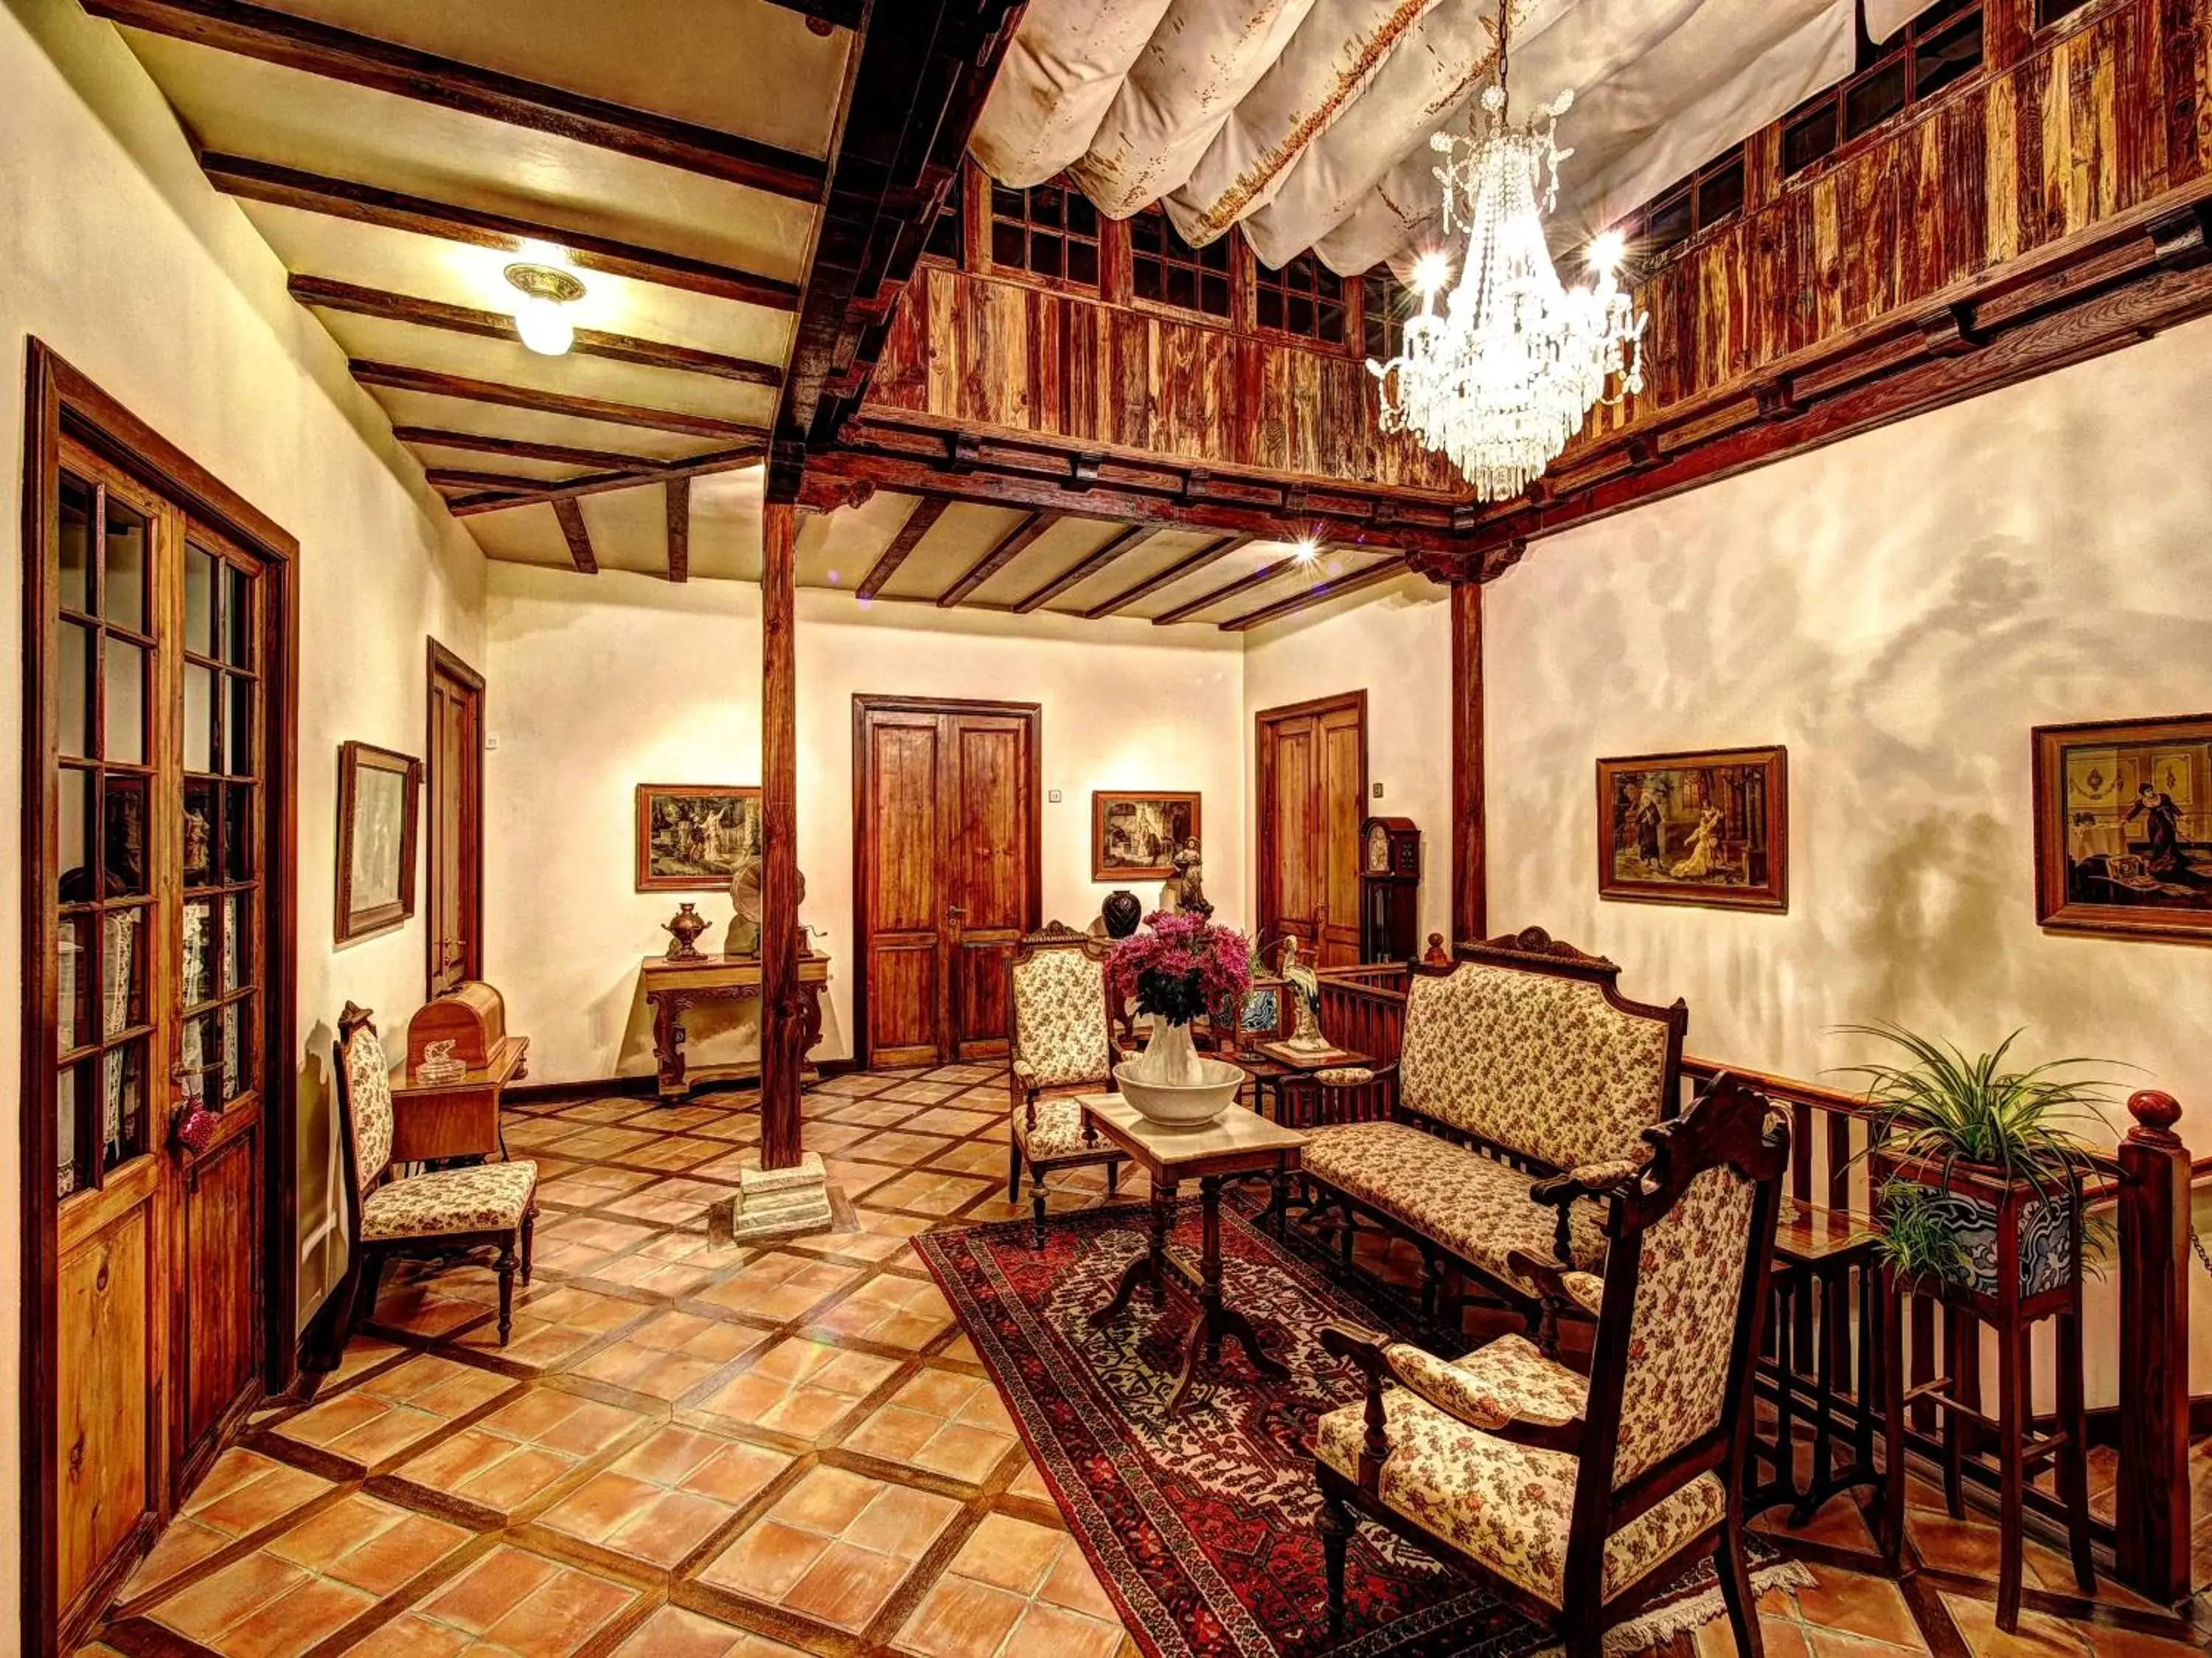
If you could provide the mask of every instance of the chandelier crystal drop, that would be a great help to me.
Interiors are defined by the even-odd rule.
[[[1500,3],[1497,80],[1481,94],[1487,130],[1470,140],[1437,132],[1431,146],[1449,158],[1434,169],[1442,188],[1444,233],[1463,227],[1467,239],[1458,280],[1437,313],[1439,270],[1434,255],[1422,262],[1423,310],[1407,322],[1400,356],[1367,365],[1378,381],[1383,430],[1411,431],[1425,445],[1446,455],[1484,501],[1508,498],[1523,492],[1565,446],[1617,377],[1617,398],[1641,389],[1641,340],[1647,320],[1615,280],[1619,240],[1602,237],[1591,255],[1592,284],[1571,289],[1561,283],[1549,252],[1543,222],[1556,203],[1559,164],[1573,154],[1554,144],[1555,120],[1571,107],[1572,91],[1563,92],[1529,124],[1516,128],[1507,118],[1505,4]]]

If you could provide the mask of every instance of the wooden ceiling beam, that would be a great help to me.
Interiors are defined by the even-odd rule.
[[[1310,555],[1291,554],[1260,567],[1212,591],[1164,612],[1152,619],[1155,625],[1168,625],[1261,586],[1299,567],[1317,568],[1320,557],[1331,551],[1341,551],[1333,544],[1324,542]]]
[[[467,469],[430,467],[425,470],[426,479],[434,488],[468,491],[534,494],[551,484],[562,481]]]
[[[659,464],[651,470],[620,470],[536,485],[529,493],[496,491],[459,498],[450,503],[450,509],[457,518],[590,495],[613,492],[676,479],[710,475],[758,464],[764,454],[765,445],[757,442],[707,453],[680,462]]]
[[[951,503],[939,498],[921,497],[893,539],[855,590],[858,598],[872,600],[896,571]]]
[[[210,152],[201,155],[202,169],[216,189],[232,196],[383,228],[521,254],[536,243],[561,247],[576,268],[782,311],[796,308],[798,284],[744,270],[547,223],[438,201],[234,155]]]
[[[665,513],[667,578],[673,584],[688,581],[690,523],[690,478],[685,476],[669,479],[665,485]]]
[[[716,418],[598,399],[363,359],[351,359],[348,366],[355,379],[363,385],[453,398],[470,401],[699,436],[735,439],[765,439],[763,427]]]
[[[520,344],[513,314],[411,296],[325,277],[294,274],[287,285],[294,299],[308,307]],[[575,354],[759,385],[780,386],[781,365],[592,329],[576,327],[571,349]]]
[[[1218,625],[1222,631],[1242,631],[1345,595],[1407,575],[1410,568],[1402,559],[1385,559],[1364,569],[1335,578],[1324,580],[1308,591],[1294,594],[1245,614],[1224,620]]]
[[[442,429],[398,424],[392,429],[395,438],[406,444],[539,460],[608,470],[654,471],[674,464],[659,458]],[[550,480],[538,479],[533,485],[541,486]]]
[[[1097,619],[1114,613],[1210,565],[1257,539],[1251,534],[1229,534],[1208,542],[1146,580],[1091,607],[1082,613],[1086,619]]]
[[[579,502],[573,497],[561,497],[551,503],[575,568],[580,573],[597,575],[599,567]]]
[[[949,608],[958,605],[983,583],[1021,554],[1058,522],[1063,515],[1048,511],[1030,512],[934,601],[939,607]]]
[[[610,150],[782,197],[814,203],[821,198],[825,171],[819,160],[744,137],[476,65],[240,0],[82,0],[87,11],[127,27]]]
[[[1156,533],[1155,527],[1147,525],[1126,526],[1099,548],[1060,575],[1014,604],[1015,613],[1029,614],[1103,569]]]

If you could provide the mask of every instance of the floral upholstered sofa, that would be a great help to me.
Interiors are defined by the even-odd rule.
[[[1423,1310],[1433,1316],[1444,1271],[1452,1267],[1538,1321],[1542,1293],[1510,1264],[1516,1250],[1572,1267],[1595,1270],[1605,1258],[1601,1207],[1589,1198],[1648,1155],[1641,1131],[1677,1113],[1686,1004],[1661,1008],[1626,1000],[1615,990],[1618,966],[1530,929],[1515,936],[1462,946],[1449,966],[1415,966],[1408,985],[1401,1050],[1381,1118],[1311,1130],[1302,1172],[1321,1193],[1318,1207],[1340,1212],[1346,1265],[1358,1221],[1370,1221],[1410,1238],[1426,1264]]]

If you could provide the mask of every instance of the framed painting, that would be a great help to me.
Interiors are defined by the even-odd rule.
[[[762,842],[761,789],[757,786],[640,784],[636,787],[635,829],[635,891],[727,890],[743,857],[760,852]]]
[[[340,944],[396,927],[414,915],[416,905],[416,857],[422,766],[418,759],[362,742],[348,741],[340,747],[337,860],[336,939]]]
[[[1092,838],[1092,879],[1098,881],[1156,878],[1164,880],[1175,873],[1171,860],[1176,850],[1200,833],[1200,795],[1195,792],[1121,792],[1101,790],[1093,793]]]
[[[1787,910],[1787,751],[1773,747],[1603,759],[1597,761],[1598,885],[1601,899],[1781,911]]]
[[[2113,937],[2146,937],[2212,944],[2212,713],[2192,716],[2039,727],[2033,731],[2037,911],[2039,923],[2047,930]]]

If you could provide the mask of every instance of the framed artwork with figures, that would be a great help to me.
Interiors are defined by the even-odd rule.
[[[1171,860],[1177,848],[1200,833],[1200,795],[1195,792],[1127,792],[1099,790],[1093,793],[1092,847],[1093,880],[1164,879],[1176,873]]]
[[[418,759],[365,743],[350,741],[340,746],[335,940],[341,944],[398,926],[413,915],[416,905],[416,855],[422,766]]]
[[[2052,931],[2212,943],[2212,713],[2187,716],[2038,727],[2033,731],[2037,911],[2039,924]]]
[[[638,784],[635,792],[635,891],[706,891],[727,889],[743,857],[761,850],[761,791],[758,786]]]
[[[1787,751],[1777,746],[1601,759],[1597,763],[1598,886],[1601,899],[1777,911],[1787,910]]]

